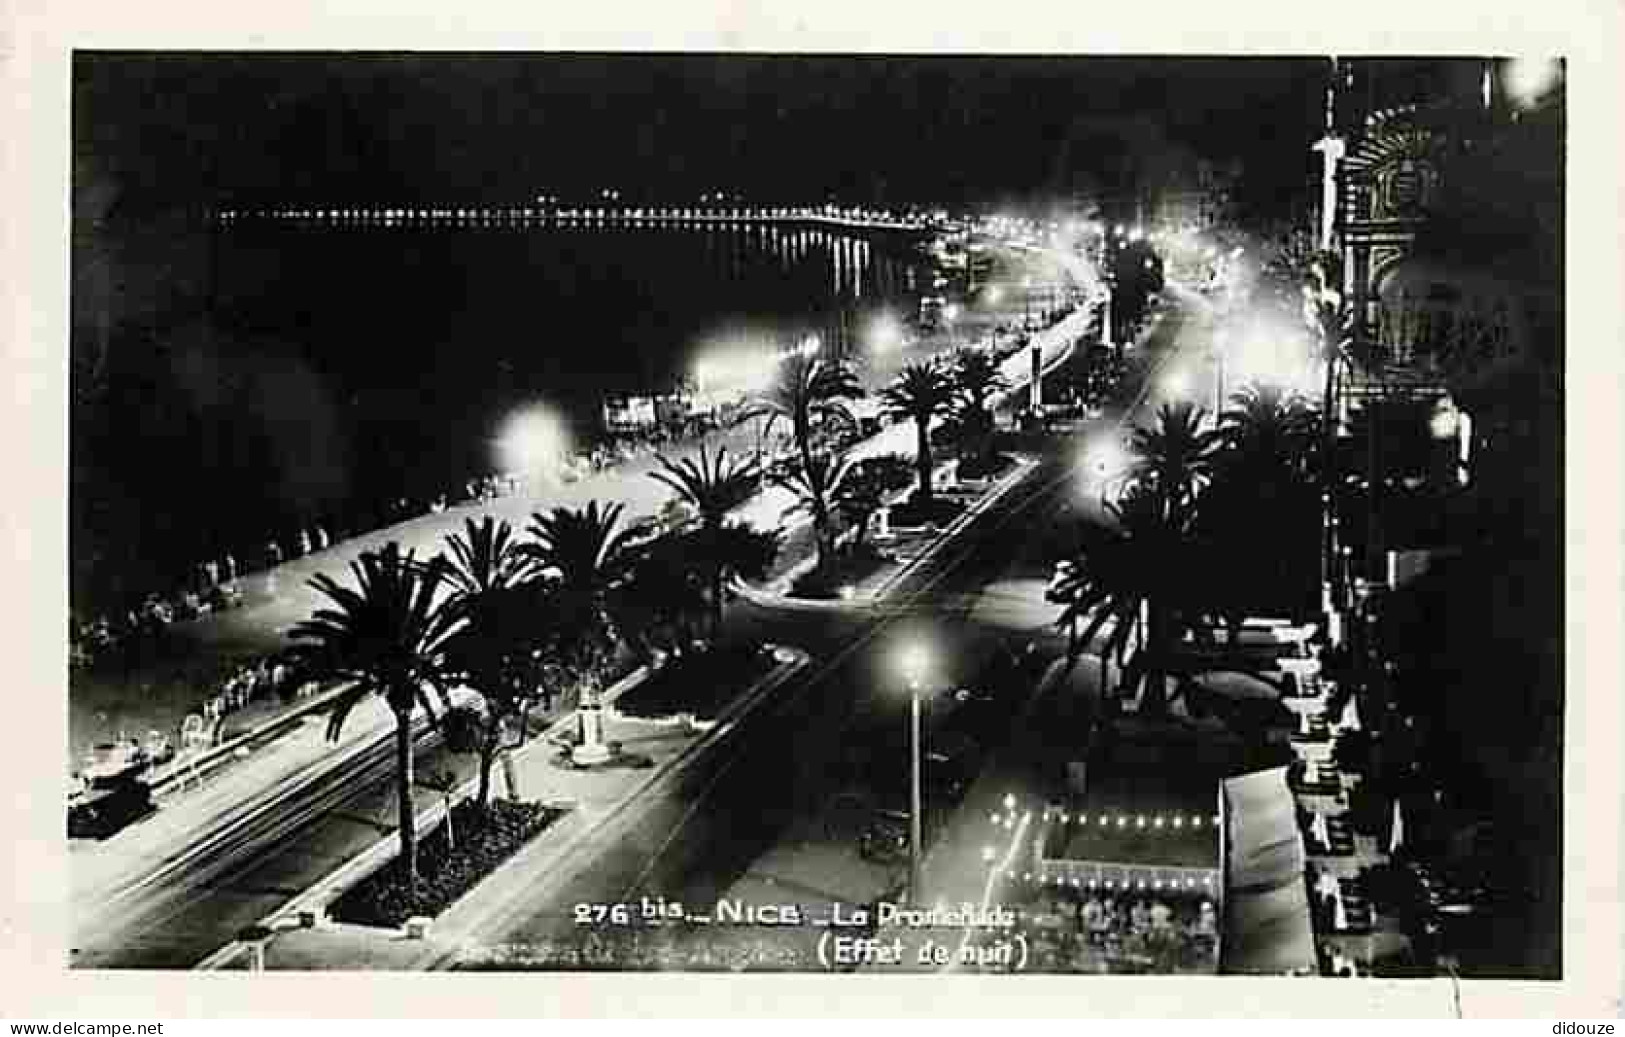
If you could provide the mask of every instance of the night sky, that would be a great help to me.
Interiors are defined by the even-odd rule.
[[[1268,210],[1308,176],[1325,59],[1039,58],[639,55],[81,54],[75,64],[76,186],[113,188],[131,206],[221,199],[428,200],[510,201],[549,191],[570,197],[611,185],[629,199],[684,200],[718,188],[765,200],[820,199],[829,193],[853,201],[975,203],[1111,193],[1147,186],[1197,156],[1245,163],[1249,208]]]

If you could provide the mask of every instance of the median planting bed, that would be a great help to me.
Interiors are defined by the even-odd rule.
[[[790,590],[791,596],[820,599],[840,598],[844,589],[854,587],[873,576],[884,567],[895,562],[893,557],[870,545],[844,551],[828,565],[811,569],[796,578]]]
[[[420,840],[418,851],[418,879],[415,890],[407,888],[397,858],[346,892],[330,905],[327,912],[340,922],[397,929],[413,916],[433,916],[443,911],[514,854],[531,839],[567,812],[535,803],[493,800],[486,812],[467,800],[452,808],[450,841],[444,824]]]

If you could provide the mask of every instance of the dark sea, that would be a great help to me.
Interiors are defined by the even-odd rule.
[[[907,238],[818,228],[297,229],[246,225],[212,233],[185,306],[113,342],[102,398],[72,414],[75,585],[141,584],[227,550],[256,553],[270,536],[288,538],[318,521],[334,532],[377,525],[398,498],[427,501],[497,467],[493,440],[514,409],[543,402],[564,418],[574,442],[588,443],[598,434],[602,402],[608,395],[670,392],[692,373],[699,357],[783,347],[813,332],[838,349],[859,350],[868,325],[883,311],[907,321],[931,286],[931,268]],[[161,285],[166,271],[143,268],[139,274]]]

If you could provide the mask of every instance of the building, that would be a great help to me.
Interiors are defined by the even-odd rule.
[[[1151,224],[1159,230],[1201,232],[1229,226],[1235,217],[1237,187],[1244,172],[1239,162],[1219,163],[1199,158],[1191,168],[1175,174],[1156,193],[1155,201],[1150,207]]]
[[[680,394],[615,397],[603,403],[602,416],[606,428],[613,432],[631,432],[648,431],[678,423],[690,416],[693,410],[693,401],[689,396]]]
[[[1383,528],[1379,472],[1437,483],[1467,484],[1498,459],[1479,461],[1486,441],[1502,441],[1508,426],[1527,426],[1531,400],[1551,396],[1560,362],[1562,66],[1550,66],[1544,84],[1519,62],[1496,59],[1334,61],[1329,66],[1325,136],[1313,146],[1322,159],[1324,210],[1321,223],[1320,330],[1342,346],[1330,391],[1344,448],[1340,468],[1367,488],[1364,521],[1341,540],[1359,575],[1378,580],[1404,531]]]
[[[1563,247],[1564,68],[1560,61],[1333,59],[1325,83],[1325,133],[1312,146],[1321,159],[1319,249],[1304,309],[1328,349],[1326,396],[1332,465],[1323,542],[1333,691],[1301,748],[1328,745],[1321,767],[1287,782],[1301,814],[1324,828],[1309,859],[1327,878],[1313,900],[1318,950],[1345,955],[1372,942],[1370,899],[1405,886],[1408,946],[1395,969],[1459,969],[1462,975],[1550,978],[1561,973],[1562,832],[1555,804],[1562,797]],[[1381,955],[1329,967],[1364,974]],[[1359,773],[1365,784],[1336,793],[1336,783]],[[1350,728],[1344,710],[1365,720]]]

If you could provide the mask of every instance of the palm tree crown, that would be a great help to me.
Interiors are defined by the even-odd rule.
[[[609,589],[625,575],[634,559],[627,529],[616,529],[624,507],[618,503],[603,507],[594,499],[581,509],[556,508],[546,515],[533,514],[529,531],[534,540],[525,546],[526,552],[540,571],[554,573],[562,591],[594,606],[601,606]]]
[[[376,552],[366,552],[350,567],[356,586],[344,586],[326,574],[314,575],[309,584],[332,602],[290,630],[290,657],[304,673],[350,682],[349,689],[335,701],[328,728],[329,737],[336,737],[354,706],[370,694],[382,694],[397,714],[410,714],[418,705],[433,712],[429,689],[443,696],[447,674],[443,650],[461,619],[438,598],[447,580],[447,563],[439,556],[424,564],[392,542]]]
[[[805,461],[796,463],[786,471],[773,477],[774,482],[795,494],[797,501],[786,513],[807,512],[813,516],[818,541],[819,565],[832,561],[835,538],[830,516],[836,507],[841,489],[853,473],[856,460],[850,455],[819,454]]]
[[[1315,441],[1316,417],[1314,410],[1299,396],[1278,386],[1255,382],[1242,387],[1230,397],[1233,407],[1221,416],[1218,433],[1236,465],[1251,470],[1279,470],[1303,472],[1311,462],[1310,456]]]
[[[662,470],[651,473],[651,477],[669,487],[697,513],[702,523],[711,529],[720,527],[729,513],[749,500],[756,486],[757,467],[747,459],[730,460],[726,447],[719,448],[713,456],[702,444],[696,458],[687,458],[674,462],[663,456],[657,457]]]
[[[486,515],[479,523],[466,518],[462,534],[452,534],[446,539],[450,554],[447,577],[455,597],[470,597],[513,586],[529,576],[534,562],[515,535],[511,525]]]
[[[804,461],[816,451],[819,431],[829,427],[850,427],[855,423],[848,403],[862,398],[863,390],[854,370],[844,362],[792,353],[781,362],[777,380],[767,394],[747,406],[737,420],[741,422],[755,418],[765,418],[768,430],[781,419],[791,425],[795,443]]]
[[[985,411],[988,399],[995,393],[1008,387],[1009,383],[993,355],[979,350],[962,349],[955,356],[952,372],[953,384],[966,406],[973,411]]]
[[[1132,483],[1148,490],[1170,511],[1189,511],[1196,497],[1212,477],[1217,440],[1214,430],[1204,427],[1206,412],[1190,403],[1165,404],[1159,411],[1157,425],[1136,430],[1133,439],[1133,449],[1137,457]]]
[[[887,413],[900,417],[928,420],[945,412],[953,400],[954,386],[951,377],[940,367],[934,364],[916,362],[905,366],[883,392],[882,401]]]
[[[700,553],[697,560],[709,570],[710,597],[713,623],[720,628],[727,578],[731,572],[755,572],[754,555],[749,548],[741,550],[742,539],[727,520],[728,514],[749,499],[756,486],[757,474],[755,466],[747,461],[730,462],[724,447],[711,456],[702,445],[697,459],[691,458],[675,463],[663,457],[659,459],[664,470],[652,473],[653,478],[670,487],[698,513],[701,525],[699,534],[686,541]],[[677,590],[676,584],[667,584],[667,590]]]

